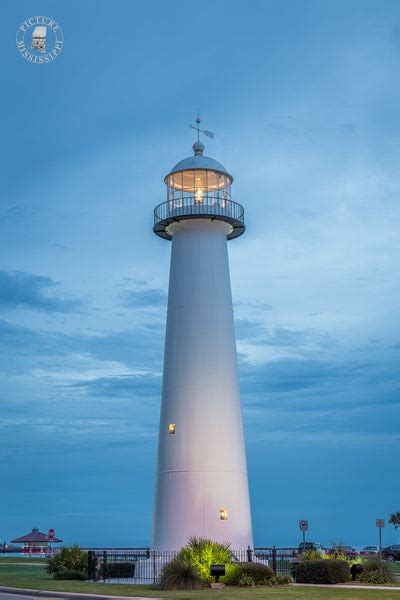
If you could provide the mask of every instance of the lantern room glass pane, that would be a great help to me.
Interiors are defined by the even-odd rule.
[[[194,176],[195,172],[193,171],[185,171],[182,173],[183,177],[183,191],[185,192],[194,193]]]
[[[230,197],[230,181],[228,176],[209,170],[189,170],[172,174],[167,178],[168,194],[168,198],[172,200],[182,196],[182,194],[177,195],[176,192],[183,192],[183,196],[192,196],[198,194],[219,198],[225,197]]]
[[[216,173],[212,171],[208,171],[208,189],[209,191],[213,191],[217,189],[218,182],[218,178],[217,173]]]

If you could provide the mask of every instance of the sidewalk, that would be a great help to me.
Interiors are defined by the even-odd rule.
[[[43,590],[37,590],[31,589],[0,586],[0,593],[15,594],[19,595],[32,596],[51,598],[61,598],[65,599],[70,598],[77,600],[149,600],[149,597],[131,596],[116,596],[104,594],[91,594],[71,592],[62,592]],[[164,600],[160,598],[151,598],[151,600]]]
[[[148,598],[137,596],[120,596],[79,593],[73,592],[62,592],[43,590],[37,590],[31,589],[0,586],[0,593],[15,594],[24,596],[34,596],[51,599],[52,598],[80,600],[148,600]],[[302,584],[293,584],[293,587],[328,588],[334,589],[381,590],[400,591],[400,586],[358,585],[336,584],[332,585]],[[150,600],[164,600],[160,598],[153,598]]]
[[[305,584],[297,583],[292,585],[295,587],[307,587],[314,588],[319,587],[326,588],[339,589],[337,588],[346,589],[354,589],[383,590],[400,591],[400,586],[391,586],[369,585],[359,585],[337,584],[330,585],[318,584]]]

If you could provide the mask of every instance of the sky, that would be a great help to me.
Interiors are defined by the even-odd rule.
[[[8,541],[37,527],[46,532],[51,526],[67,544],[132,546],[150,543],[170,250],[170,244],[152,233],[153,208],[167,197],[163,178],[175,163],[192,153],[193,131],[189,128],[199,107],[204,127],[215,132],[215,140],[206,139],[206,153],[221,162],[233,175],[232,198],[245,207],[247,234],[228,243],[255,544],[285,546],[299,543],[298,519],[309,519],[309,539],[324,543],[341,542],[358,546],[377,543],[375,520],[400,509],[399,455],[400,195],[399,147],[400,135],[400,4],[395,0],[276,0],[130,1],[83,0],[10,0],[2,5],[1,66],[0,303],[0,541]],[[21,22],[34,15],[48,15],[61,25],[65,39],[62,53],[50,64],[31,65],[18,54],[14,38]],[[399,540],[393,528],[387,524],[382,534],[385,546]]]

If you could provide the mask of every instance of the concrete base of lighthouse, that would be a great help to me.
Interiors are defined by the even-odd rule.
[[[164,364],[163,390],[160,421],[156,496],[153,527],[153,550],[178,550],[194,535],[230,543],[232,549],[241,550],[253,545],[247,474],[238,380],[231,291],[226,237],[230,225],[223,222],[206,219],[192,219],[171,225],[172,249]]]

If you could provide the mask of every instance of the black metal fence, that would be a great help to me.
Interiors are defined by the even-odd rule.
[[[90,580],[111,583],[158,583],[163,567],[176,557],[179,552],[173,551],[157,551],[146,548],[132,548],[134,549],[106,550],[88,550],[88,575]],[[270,547],[250,549],[232,552],[234,562],[257,562],[271,567],[276,574],[285,575],[291,575],[299,548],[282,548]]]

